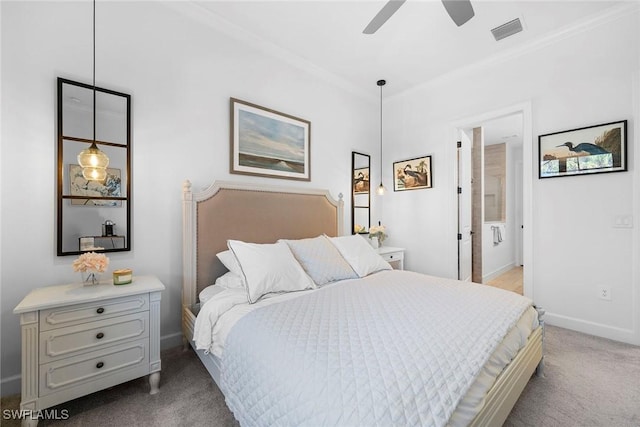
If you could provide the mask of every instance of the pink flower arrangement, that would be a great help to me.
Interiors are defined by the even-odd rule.
[[[109,259],[104,254],[100,254],[93,252],[89,252],[81,255],[73,262],[73,268],[75,272],[80,272],[93,271],[101,273],[106,271],[109,263]]]

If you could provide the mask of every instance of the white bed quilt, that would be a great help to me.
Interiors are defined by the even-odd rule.
[[[357,280],[311,292],[294,299],[256,309],[239,320],[228,335],[222,357],[221,387],[228,405],[242,426],[444,426],[492,352],[532,301],[518,295],[485,286],[432,277],[405,271],[385,271]]]

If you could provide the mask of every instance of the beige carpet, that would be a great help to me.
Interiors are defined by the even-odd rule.
[[[533,377],[504,426],[531,426],[568,427],[573,426],[640,427],[640,348],[554,327],[547,327],[546,344],[546,374],[544,378]],[[162,353],[163,369],[160,394],[149,396],[147,379],[140,379],[60,405],[57,409],[67,409],[71,416],[67,421],[49,422],[41,421],[39,425],[90,426],[238,426],[224,403],[223,397],[192,350],[183,353],[179,347]],[[1,399],[2,409],[18,408],[19,401],[17,397]],[[2,426],[18,426],[19,422],[2,419]]]

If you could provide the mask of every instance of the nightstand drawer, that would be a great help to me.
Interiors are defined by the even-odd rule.
[[[130,296],[68,306],[44,310],[40,311],[40,330],[43,331],[109,318],[126,314],[149,310],[149,298],[148,294],[139,294]]]
[[[144,375],[144,370],[148,368],[149,359],[148,350],[148,340],[141,340],[118,345],[99,351],[84,354],[41,365],[39,371],[40,382],[39,391],[41,396],[76,387],[89,382],[93,383],[93,387],[97,390],[101,389],[100,384],[101,378],[118,375],[126,377],[130,370],[131,379]]]
[[[394,262],[403,260],[403,252],[393,252],[391,253],[381,254],[382,257],[385,261],[390,262]]]
[[[124,341],[148,337],[149,312],[145,311],[128,315],[46,331],[40,333],[40,364],[47,363],[54,360],[106,347]]]

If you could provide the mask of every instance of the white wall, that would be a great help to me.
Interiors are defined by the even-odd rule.
[[[179,343],[181,275],[181,190],[184,179],[190,179],[197,190],[217,179],[253,181],[257,178],[229,174],[229,100],[231,96],[311,120],[311,183],[269,180],[271,184],[326,188],[336,197],[340,191],[346,195],[345,230],[349,229],[350,164],[352,150],[373,154],[377,151],[378,105],[371,100],[362,100],[332,83],[266,55],[181,14],[156,2],[98,2],[97,19],[96,85],[132,94],[133,152],[133,251],[109,255],[112,269],[131,267],[138,274],[156,274],[168,288],[163,292],[161,333],[166,343]],[[1,172],[2,224],[1,285],[2,394],[18,391],[20,367],[20,335],[18,318],[11,311],[32,288],[78,281],[70,266],[74,257],[55,257],[56,76],[91,83],[91,2],[0,2],[0,4],[2,40],[2,155]]]
[[[530,101],[534,140],[524,141],[525,159],[530,158],[534,167],[527,178],[532,184],[532,218],[524,227],[530,227],[533,242],[528,268],[532,269],[533,299],[547,310],[550,323],[616,339],[640,344],[639,305],[640,286],[637,267],[638,235],[633,229],[612,228],[615,215],[635,215],[636,228],[640,220],[637,199],[640,189],[634,158],[637,143],[638,91],[640,22],[636,5],[602,21],[561,33],[555,38],[520,51],[509,57],[459,71],[454,75],[392,97],[385,104],[386,141],[393,141],[393,150],[388,143],[384,158],[389,162],[429,154],[433,155],[434,189],[389,194],[383,206],[385,222],[389,225],[389,245],[407,247],[406,268],[436,275],[454,277],[457,271],[455,173],[455,153],[452,122]],[[537,180],[537,135],[623,119],[628,119],[629,172]],[[612,301],[598,300],[596,286],[603,283],[611,285]]]

